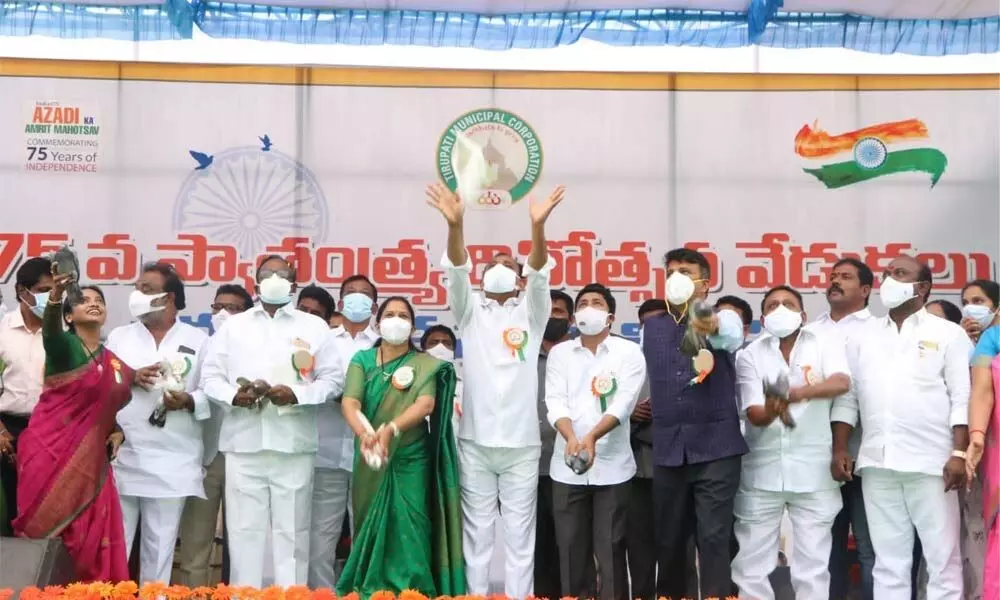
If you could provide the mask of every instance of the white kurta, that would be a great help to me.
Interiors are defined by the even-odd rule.
[[[163,428],[149,424],[148,418],[164,395],[161,387],[147,391],[135,386],[132,390],[132,399],[118,414],[117,419],[124,432],[125,440],[113,465],[117,488],[122,495],[150,498],[181,498],[191,496],[204,498],[203,482],[203,460],[202,421],[211,416],[207,398],[198,390],[199,366],[208,336],[203,330],[179,321],[165,335],[158,347],[148,329],[139,322],[117,328],[108,336],[107,347],[134,370],[164,361],[185,365],[185,388],[194,398],[195,409],[193,413],[185,410],[169,411]]]

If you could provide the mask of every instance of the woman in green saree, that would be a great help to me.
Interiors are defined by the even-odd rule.
[[[351,489],[354,514],[354,536],[352,550],[337,585],[338,596],[356,592],[366,599],[378,590],[399,593],[410,588],[429,597],[465,595],[466,586],[463,560],[458,463],[451,418],[455,383],[454,366],[417,351],[411,341],[415,317],[412,306],[404,297],[391,297],[381,304],[376,316],[381,339],[371,350],[356,353],[348,369],[342,404],[344,417],[357,436]]]

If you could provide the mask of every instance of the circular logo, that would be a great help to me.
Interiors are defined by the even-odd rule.
[[[853,152],[855,162],[862,168],[868,170],[873,170],[882,166],[886,160],[887,154],[887,149],[884,143],[880,139],[872,137],[867,137],[858,141],[854,147]]]
[[[437,145],[437,169],[440,179],[453,191],[471,193],[475,198],[462,197],[472,208],[489,209],[508,207],[525,197],[535,185],[542,171],[543,155],[541,143],[534,129],[518,115],[496,108],[483,108],[466,113],[453,122],[442,135]]]
[[[602,396],[608,395],[614,391],[616,384],[615,378],[609,374],[604,374],[594,378],[592,386],[597,395]]]
[[[415,378],[415,373],[413,368],[409,366],[402,366],[393,373],[392,379],[392,383],[394,387],[399,390],[405,390],[411,386]]]

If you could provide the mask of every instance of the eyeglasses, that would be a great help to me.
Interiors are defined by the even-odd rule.
[[[287,280],[292,280],[292,270],[283,268],[278,270],[266,269],[259,270],[258,281],[262,281],[269,278],[274,275]]]
[[[224,310],[232,314],[237,313],[243,312],[244,308],[244,304],[230,303],[212,303],[211,306],[212,311],[217,313],[218,312]]]

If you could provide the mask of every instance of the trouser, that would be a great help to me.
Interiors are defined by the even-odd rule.
[[[572,485],[553,481],[552,488],[554,520],[559,549],[562,598],[568,596],[583,598],[593,597],[593,563],[596,555],[600,583],[597,598],[601,600],[628,600],[629,596],[626,554],[626,536],[630,482],[604,486]]]
[[[349,492],[351,472],[346,470],[317,467],[314,472],[310,534],[310,542],[308,584],[310,588],[334,588],[336,583],[335,565],[336,561],[336,551],[345,521],[345,516],[350,511]]]
[[[127,549],[132,549],[137,528],[141,526],[139,554],[140,561],[139,574],[140,584],[155,582],[170,583],[174,554],[180,522],[186,498],[154,498],[120,495]]]
[[[654,525],[658,539],[658,564],[665,568],[658,582],[658,595],[675,598],[684,598],[686,589],[686,558],[691,525],[690,510],[694,511],[694,524],[699,560],[701,596],[725,598],[730,594],[732,583],[730,577],[730,546],[733,530],[734,499],[739,486],[741,457],[736,456],[698,464],[688,464],[677,467],[655,467],[653,480],[654,510]]]
[[[792,554],[789,558],[791,580],[797,598],[824,600],[829,597],[830,578],[828,564],[832,539],[832,525],[842,506],[841,490],[835,488],[807,493],[776,492],[753,489],[743,484],[735,499],[735,533],[739,546],[738,554],[732,564],[732,576],[739,589],[740,598],[749,598],[755,600],[774,600],[775,596],[769,578],[778,557],[782,516],[787,509],[792,528]]]
[[[502,518],[505,544],[505,570],[504,585],[505,595],[514,600],[520,600],[532,594],[536,527],[538,472],[541,446],[521,448],[493,448],[481,446],[469,440],[459,440],[458,448],[462,499],[463,527],[463,549],[465,558],[468,594],[484,596],[488,593],[490,563],[493,555],[495,535],[494,527],[498,517]]]
[[[206,498],[189,497],[186,501],[180,525],[180,546],[178,552],[178,579],[177,584],[193,588],[212,585],[211,568],[210,560],[215,543],[218,519],[225,488],[225,458],[221,453],[217,453],[214,459],[206,468],[203,482]],[[223,540],[224,548],[226,543],[224,535]]]
[[[560,592],[561,586],[559,554],[553,512],[553,498],[552,491],[553,483],[550,477],[540,475],[538,484],[534,573],[534,597],[539,598],[559,599],[563,596]]]
[[[958,600],[962,598],[962,568],[959,545],[960,516],[957,491],[945,492],[943,478],[919,473],[907,473],[877,468],[865,468],[863,481],[865,505],[876,556],[874,572],[874,595],[879,600],[911,600],[911,569],[913,560],[914,528],[921,539],[934,542],[922,545],[929,576],[927,591],[927,600]]]
[[[861,600],[874,600],[872,573],[875,561],[875,555],[870,536],[864,505],[861,478],[858,474],[854,474],[853,479],[845,483],[841,488],[843,506],[834,523],[832,533],[833,537],[829,569],[831,577],[830,596],[831,600],[842,600],[848,597],[850,562],[848,550],[849,535],[853,533],[861,575]]]
[[[17,515],[17,465],[15,461],[6,457],[0,457],[0,484],[4,498],[4,503],[6,507],[6,513],[0,525],[0,536],[8,536],[13,535],[11,523]],[[30,415],[17,415],[9,413],[0,413],[0,420],[14,439],[15,451],[18,439],[28,424]]]
[[[656,600],[656,542],[655,529],[649,526],[653,513],[653,481],[649,478],[636,477],[632,479],[629,500],[628,525],[626,541],[626,550],[631,583],[631,598],[643,600]]]
[[[235,586],[262,587],[266,540],[270,530],[273,559],[274,585],[285,587],[307,584],[310,538],[309,534],[315,453],[283,453],[264,451],[256,453],[226,453],[226,487],[227,531],[231,549],[231,583]]]

